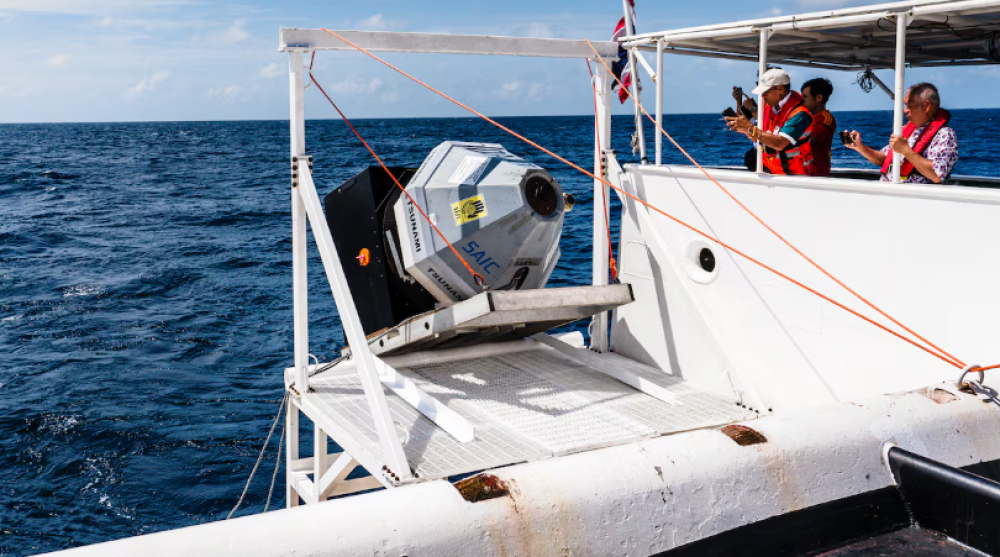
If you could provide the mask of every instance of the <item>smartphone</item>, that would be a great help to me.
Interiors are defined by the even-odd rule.
[[[735,111],[732,107],[727,107],[722,113],[723,116],[728,117],[736,117],[737,113]]]
[[[840,138],[843,144],[846,146],[854,143],[854,140],[850,132],[844,130],[839,132]]]

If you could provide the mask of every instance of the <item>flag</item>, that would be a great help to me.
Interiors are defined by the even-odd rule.
[[[625,90],[631,87],[632,81],[632,70],[627,51],[619,42],[618,53],[618,60],[612,64],[612,72],[624,86],[624,89],[620,87],[617,80],[612,85],[612,89],[617,91],[621,103],[624,103],[628,96]],[[626,19],[622,17],[616,27],[613,35],[612,40],[617,42],[619,39],[627,34]],[[631,20],[633,33],[635,33],[635,21],[634,0],[629,0],[629,15]]]

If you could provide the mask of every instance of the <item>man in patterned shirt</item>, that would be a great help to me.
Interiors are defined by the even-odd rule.
[[[844,145],[858,152],[868,160],[882,168],[881,181],[891,181],[893,150],[904,156],[901,171],[901,180],[908,183],[937,184],[947,181],[959,156],[956,135],[953,129],[948,126],[949,112],[940,107],[940,98],[937,88],[929,83],[921,83],[911,87],[906,93],[904,111],[909,121],[902,131],[902,136],[891,135],[889,145],[880,150],[876,150],[863,144],[860,133],[856,131],[849,133],[854,142]]]

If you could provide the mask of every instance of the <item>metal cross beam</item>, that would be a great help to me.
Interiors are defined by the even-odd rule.
[[[595,58],[594,52],[586,42],[580,40],[462,35],[427,33],[414,33],[367,31],[348,31],[336,30],[338,35],[369,51],[381,52],[439,53],[563,58]],[[321,29],[282,28],[280,32],[280,52],[304,52],[318,50],[355,51],[353,47]],[[609,41],[592,41],[593,45],[602,58],[617,58],[617,43]]]

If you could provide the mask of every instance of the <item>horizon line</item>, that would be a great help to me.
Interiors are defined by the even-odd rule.
[[[37,125],[105,124],[182,123],[252,122],[289,122],[289,118],[265,118],[262,119],[181,120],[138,120],[82,121],[22,122],[0,122],[0,126]],[[352,118],[351,121],[386,120],[469,119],[479,119],[474,115],[468,116],[428,116],[406,117],[362,117]],[[489,116],[496,119],[513,118],[549,118],[592,117],[594,114],[561,114],[557,115],[523,115]],[[718,114],[714,112],[665,113],[664,116],[713,116]],[[894,109],[867,109],[865,110],[831,110],[832,113],[890,112]],[[951,112],[971,110],[1000,110],[1000,107],[974,107],[950,109]],[[344,121],[340,118],[306,118],[306,122]],[[632,114],[612,114],[612,117],[622,118],[623,117],[632,118]]]

